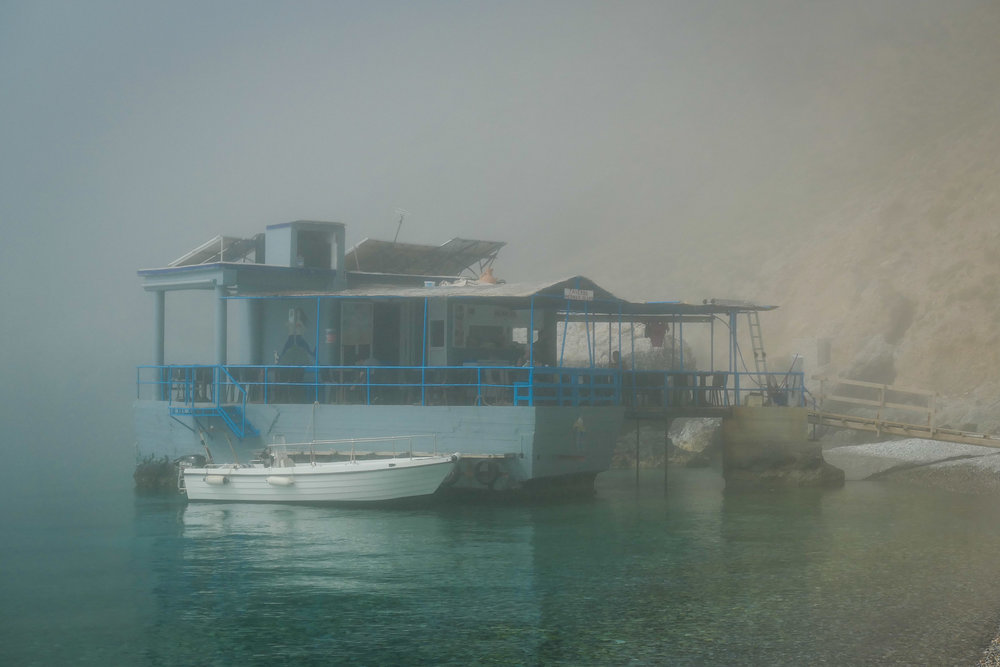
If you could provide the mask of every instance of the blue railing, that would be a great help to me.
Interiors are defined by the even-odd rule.
[[[137,379],[140,398],[150,397],[166,401],[171,405],[190,407],[197,405],[215,404],[219,402],[217,374],[219,367],[214,365],[196,365],[139,366],[137,370]],[[153,396],[142,396],[143,388],[152,388]]]
[[[141,395],[142,386],[152,386],[154,396],[167,402],[172,415],[216,416],[221,418],[236,436],[242,438],[257,431],[246,419],[247,391],[233,376],[226,366],[196,365],[178,365],[174,366],[139,366],[137,378]],[[158,379],[151,381],[142,379],[144,373]]]
[[[248,392],[232,375],[227,367],[221,366],[218,373],[219,383],[218,391],[216,391],[216,406],[218,413],[234,433],[242,438],[249,432],[253,433],[257,430],[246,420],[246,406],[248,399]]]
[[[623,371],[623,392],[630,404],[639,407],[686,408],[712,408],[745,405],[805,407],[804,373],[783,373],[680,371]]]
[[[246,431],[245,410],[247,403],[316,403],[373,405],[624,405],[642,408],[719,408],[745,404],[804,406],[803,373],[744,373],[652,370],[639,371],[599,368],[488,366],[429,367],[409,366],[365,366],[199,365],[161,366],[139,366],[137,373],[138,397],[165,401],[191,409],[215,409],[225,420],[225,407],[231,419],[240,417],[244,422],[230,426],[236,431]]]

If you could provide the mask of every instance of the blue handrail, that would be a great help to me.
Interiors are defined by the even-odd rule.
[[[232,429],[242,438],[246,433],[248,425],[246,417],[246,406],[248,398],[248,392],[233,376],[226,366],[218,366],[221,387],[215,392],[216,400],[216,407],[223,418]],[[222,399],[224,393],[229,394],[223,390],[227,387],[235,388],[239,396],[238,402],[240,406],[239,416],[240,421],[237,425],[232,419],[232,413],[226,410],[226,406],[234,404],[227,401],[224,406]]]
[[[246,417],[246,408],[249,393],[225,366],[197,365],[139,366],[137,375],[139,398],[142,398],[143,387],[153,385],[156,399],[168,402],[171,415],[213,416],[221,418],[238,437],[243,438],[249,433],[257,433]],[[149,381],[143,379],[143,370],[148,372],[152,369],[157,380]]]
[[[664,408],[687,407],[724,407],[747,404],[804,406],[806,393],[802,373],[745,373],[556,367],[480,366],[425,367],[421,366],[148,365],[137,368],[137,394],[192,409],[241,408],[239,430],[245,430],[247,403],[326,403],[418,405],[543,405],[580,406],[622,405]],[[758,384],[763,374],[767,385]]]

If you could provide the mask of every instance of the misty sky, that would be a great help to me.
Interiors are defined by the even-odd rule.
[[[400,239],[434,244],[458,236],[507,240],[497,272],[510,281],[583,273],[612,288],[626,283],[619,273],[652,270],[661,281],[671,254],[725,240],[753,219],[793,225],[790,213],[805,197],[836,199],[836,185],[861,168],[858,149],[889,151],[905,127],[862,95],[911,65],[898,55],[914,44],[937,44],[951,11],[973,12],[980,2],[719,2],[61,2],[0,0],[0,218],[5,238],[0,247],[2,363],[7,378],[2,399],[12,418],[48,380],[63,398],[83,397],[78,418],[100,409],[128,410],[135,364],[150,361],[152,299],[140,290],[136,269],[163,265],[216,234],[253,235],[269,224],[299,219],[339,220],[348,224],[348,245],[369,237],[392,238],[398,207],[409,211]],[[640,267],[610,241],[624,238],[644,250]],[[85,390],[95,383],[116,388],[110,397]],[[684,298],[664,288],[644,297]]]

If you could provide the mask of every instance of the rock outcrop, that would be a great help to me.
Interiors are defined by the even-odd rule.
[[[713,459],[721,453],[721,419],[675,419],[671,426],[670,433],[670,465],[677,465],[685,467],[705,467],[710,465]]]
[[[668,452],[668,465],[684,467],[706,467],[719,458],[721,451],[720,419],[676,419],[671,422],[668,440],[662,422],[640,422],[638,443],[640,468],[657,468],[663,466],[664,445]],[[627,423],[618,441],[613,460],[613,467],[635,467],[636,433],[635,422]]]

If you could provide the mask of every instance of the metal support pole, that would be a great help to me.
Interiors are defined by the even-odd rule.
[[[558,366],[561,368],[564,364],[564,357],[566,341],[568,329],[570,310],[570,304],[568,298],[565,302],[566,315],[564,319],[562,340],[558,358]]]
[[[677,328],[679,351],[679,356],[680,370],[685,371],[684,349],[683,328],[683,319],[678,318],[676,328]]]
[[[584,305],[584,320],[590,368],[594,368],[595,357],[596,327],[594,333],[594,339],[592,342],[591,333],[591,326],[589,314],[589,306],[586,302]]]
[[[632,402],[633,408],[638,408],[638,396],[637,379],[635,357],[635,321],[633,320],[630,327],[631,349],[631,360],[632,382]]]
[[[612,322],[609,316],[608,323],[608,368],[612,367],[611,361],[612,355]],[[596,339],[596,333],[595,336]]]
[[[737,366],[738,345],[737,338],[737,315],[735,311],[730,311],[730,371],[732,374],[734,382],[734,402],[736,406],[740,405],[740,378]]]
[[[615,383],[616,385],[616,405],[621,405],[623,401],[621,388],[622,380],[622,366],[623,362],[621,356],[622,328],[622,310],[621,303],[619,303],[618,322],[618,346],[617,346],[619,358],[616,367]]]
[[[677,357],[676,344],[676,333],[677,321],[676,316],[671,317],[670,336],[670,341],[671,345],[670,352],[670,360],[669,362],[670,370],[676,370]]]
[[[427,360],[428,338],[428,313],[429,303],[426,296],[424,300],[423,319],[423,338],[421,368],[421,406],[426,405],[426,374]]]
[[[533,342],[534,338],[534,319],[535,311],[534,307],[535,299],[533,295],[530,300],[529,323],[529,329],[527,333],[528,354],[529,368],[534,366]]]
[[[714,344],[715,346],[714,328],[715,316],[713,315],[710,321],[710,362],[709,366],[710,370],[714,372],[716,370],[714,364]]]
[[[315,321],[314,356],[314,404],[319,402],[319,391],[320,379],[319,362],[321,323],[321,316],[320,297],[316,297]]]

